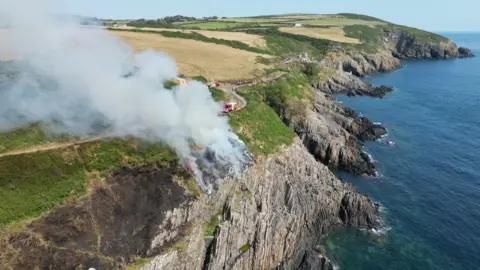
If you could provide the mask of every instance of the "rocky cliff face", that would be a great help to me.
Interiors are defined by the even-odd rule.
[[[393,57],[388,51],[383,50],[374,54],[368,54],[363,52],[351,51],[342,51],[331,53],[318,64],[323,68],[327,68],[333,72],[332,76],[324,80],[311,83],[314,88],[325,93],[333,94],[336,93],[344,93],[352,95],[365,95],[378,97],[382,97],[387,93],[393,91],[393,87],[383,86],[375,86],[361,79],[365,76],[377,72],[385,72],[392,71],[402,66],[401,61],[397,58]]]
[[[90,195],[73,204],[57,208],[45,217],[21,228],[0,237],[0,264],[8,269],[87,269],[91,267],[98,269],[122,269],[141,258],[150,258],[150,262],[142,269],[261,269],[329,269],[330,263],[315,246],[319,244],[324,233],[337,226],[348,226],[371,228],[376,225],[378,207],[366,197],[355,192],[351,185],[340,181],[324,166],[317,162],[297,139],[294,144],[277,155],[257,160],[256,164],[247,171],[239,181],[225,180],[219,190],[210,196],[202,195],[196,197],[188,194],[179,184],[177,177],[185,176],[181,169],[144,167],[125,168],[113,175],[105,184],[94,188]],[[213,237],[204,237],[204,223],[219,212],[219,220]]]
[[[372,140],[377,139],[388,132],[383,126],[374,124],[365,117],[361,117],[354,111],[338,103],[331,95],[317,91],[315,105],[311,108],[305,108],[306,112],[305,116],[294,115],[290,116],[286,114],[281,115],[285,123],[296,132],[310,153],[318,160],[329,167],[336,168],[359,175],[365,175],[374,176],[377,174],[375,165],[366,153],[362,149],[361,141]]]
[[[321,248],[316,247],[325,233],[336,226],[350,226],[368,228],[375,226],[378,207],[366,197],[355,192],[352,186],[339,180],[324,166],[318,163],[306,150],[298,139],[293,146],[286,149],[280,154],[261,160],[245,174],[241,181],[233,186],[219,218],[219,223],[213,238],[208,244],[203,265],[187,265],[184,256],[202,257],[204,253],[200,243],[203,243],[201,235],[192,235],[188,245],[197,243],[198,249],[190,249],[157,256],[144,270],[163,269],[233,269],[331,269],[331,263],[323,256]]]
[[[423,41],[416,35],[404,30],[386,29],[385,30],[387,36],[381,41],[384,47],[391,50],[394,57],[401,59],[444,59],[472,57],[475,55],[468,49],[463,47],[457,48],[456,44],[453,41],[428,32],[428,37],[433,41]]]
[[[401,60],[408,59],[444,59],[474,57],[474,55],[468,48],[460,47],[459,49],[453,41],[430,33],[427,35],[432,41],[423,41],[417,36],[407,31],[385,28],[385,36],[379,40],[380,46],[377,52],[373,53],[369,53],[357,50],[349,50],[339,49],[335,52],[330,53],[318,64],[322,67],[331,69],[336,72],[326,80],[315,82],[311,85],[322,92],[329,93],[346,93],[352,95],[368,95],[376,97],[382,97],[387,93],[393,90],[391,87],[383,86],[374,86],[362,80],[364,76],[380,72],[388,72],[400,68],[402,65]]]
[[[311,153],[319,160],[327,165],[360,175],[376,175],[375,166],[367,154],[362,151],[361,141],[375,140],[386,134],[386,130],[383,126],[374,124],[365,117],[360,117],[353,111],[337,103],[330,94],[342,93],[352,96],[369,96],[381,98],[395,89],[390,86],[375,86],[362,79],[369,74],[392,71],[402,66],[401,59],[442,59],[470,57],[474,56],[468,48],[457,48],[454,42],[441,37],[436,37],[446,41],[437,43],[421,43],[416,36],[406,31],[396,30],[386,30],[386,37],[381,40],[382,47],[375,53],[368,53],[361,51],[340,49],[330,53],[318,63],[323,72],[332,74],[326,78],[312,82],[312,86],[317,92],[317,98],[313,109],[307,109],[307,117],[302,118],[288,117],[283,116],[284,120],[291,128],[295,130]]]

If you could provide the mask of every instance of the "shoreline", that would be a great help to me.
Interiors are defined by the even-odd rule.
[[[358,140],[358,144],[362,145],[364,141],[376,141],[387,136],[388,132],[387,128],[381,123],[374,123],[366,116],[346,106],[335,97],[339,95],[344,95],[349,97],[362,96],[366,96],[374,98],[383,98],[388,94],[397,90],[395,86],[377,85],[371,83],[365,79],[377,75],[386,74],[397,71],[406,67],[409,61],[435,61],[456,60],[475,57],[475,54],[467,48],[454,46],[449,48],[451,51],[443,57],[434,56],[407,57],[403,57],[398,53],[393,50],[391,54],[384,51],[379,51],[370,55],[362,51],[350,52],[346,52],[339,54],[332,55],[319,62],[319,67],[323,69],[330,69],[335,68],[333,74],[325,81],[311,84],[315,91],[328,95],[333,102],[329,106],[340,107],[344,115],[352,122],[356,123],[357,127],[342,125],[346,130]],[[364,173],[358,173],[358,171],[347,167],[347,170],[341,166],[335,166],[339,169],[358,175],[364,175],[373,176],[377,175],[374,162],[365,158],[365,156],[357,155],[356,161],[352,162],[354,167],[366,162],[369,169],[363,169]],[[329,160],[322,160],[323,164],[330,165]],[[386,143],[390,145],[395,145],[395,143],[387,140]],[[336,114],[343,114],[337,109]]]
[[[372,253],[372,257],[393,259],[390,255],[398,257],[406,264],[412,265],[417,264],[416,255],[432,260],[432,269],[436,269],[442,262],[433,254],[426,253],[421,248],[434,248],[432,252],[449,252],[448,248],[436,248],[431,241],[436,232],[445,232],[448,228],[439,228],[431,233],[426,230],[420,236],[412,225],[427,227],[438,222],[439,215],[433,215],[428,219],[423,217],[429,210],[424,200],[418,205],[413,203],[413,198],[429,198],[427,204],[434,203],[437,198],[441,202],[442,194],[450,185],[431,184],[449,178],[449,171],[439,166],[437,151],[432,151],[432,145],[424,142],[430,137],[422,136],[426,130],[434,135],[441,131],[423,124],[422,117],[426,121],[434,119],[440,113],[439,123],[431,122],[433,126],[442,126],[449,122],[448,112],[455,114],[461,103],[452,101],[432,98],[447,95],[448,97],[460,89],[474,93],[475,87],[469,82],[463,85],[463,79],[472,78],[473,82],[477,80],[474,73],[476,60],[472,59],[465,62],[427,63],[431,60],[406,61],[404,67],[411,66],[400,74],[371,79],[372,83],[383,84],[393,84],[410,92],[382,102],[365,98],[358,100],[347,100],[342,96],[345,105],[363,112],[375,121],[378,119],[393,128],[391,135],[400,144],[405,144],[402,151],[394,151],[385,146],[369,144],[369,149],[384,165],[382,170],[385,176],[383,181],[374,180],[345,176],[348,182],[356,183],[358,188],[366,194],[374,196],[376,200],[386,204],[391,212],[386,216],[379,214],[393,227],[391,231],[387,231],[387,238],[394,239],[400,242],[414,236],[419,237],[419,241],[424,241],[424,246],[403,255],[396,252],[388,255],[389,251],[382,248]],[[355,259],[362,269],[369,265],[369,261],[361,262],[361,255],[354,258],[344,252],[347,250],[351,253],[372,246],[361,241],[367,242],[368,236],[347,240],[333,240],[342,238],[349,239],[349,234],[334,234],[329,240],[337,247],[329,250],[328,255],[343,267],[355,267],[356,264],[347,261]],[[442,131],[450,134],[441,141],[444,145],[456,138],[457,129],[451,128]],[[454,249],[451,256],[444,256],[446,261],[453,261],[460,256]],[[428,169],[421,161],[425,162],[432,166],[429,170],[438,170],[439,174],[428,173]],[[371,260],[372,267],[380,265],[381,260]],[[470,96],[462,94],[458,101],[464,102]],[[450,79],[457,74],[462,74],[467,74],[461,79]],[[448,162],[445,166],[457,167],[460,163]],[[454,228],[463,228],[461,223],[453,223]],[[431,191],[429,195],[422,195],[423,189]],[[457,240],[460,246],[461,240],[453,236],[449,241]],[[441,215],[448,215],[453,213],[444,210]],[[464,121],[460,118],[459,123],[469,123],[471,119]],[[432,108],[432,119],[426,112]],[[466,228],[467,235],[476,235]],[[418,141],[414,140],[418,136],[423,137]],[[422,144],[422,147],[416,147],[416,143]],[[460,149],[456,143],[451,146]],[[467,265],[466,261],[458,264]],[[441,79],[436,80],[437,73]],[[347,244],[356,248],[348,248]],[[468,161],[468,156],[462,156]],[[468,249],[470,257],[472,250]],[[421,114],[426,116],[417,118]],[[421,170],[426,171],[423,176]],[[416,181],[421,179],[417,186]],[[385,187],[389,185],[396,187]]]
[[[356,112],[354,108],[345,105],[342,101],[338,100],[337,96],[343,96],[351,98],[358,96],[367,96],[373,98],[382,98],[391,92],[396,91],[395,86],[376,85],[369,82],[365,79],[367,78],[380,75],[384,75],[395,72],[407,67],[410,61],[416,62],[419,61],[443,61],[448,60],[452,61],[467,58],[476,57],[472,53],[472,56],[466,57],[458,57],[446,59],[407,59],[401,60],[400,64],[389,71],[378,71],[371,72],[362,76],[355,76],[362,80],[372,91],[357,90],[349,91],[341,91],[330,94],[335,97],[334,102],[348,110],[354,112],[355,116],[366,119],[369,123],[369,128],[376,126],[383,128],[385,133],[378,136],[373,136],[370,138],[365,138],[362,140],[357,133],[357,137],[361,144],[364,141],[374,141],[380,144],[382,139],[384,144],[385,143],[391,146],[396,146],[395,142],[386,139],[389,134],[385,125],[380,122],[373,122],[366,116],[360,113]],[[386,236],[392,227],[388,225],[388,222],[382,214],[386,208],[379,202],[373,201],[378,207],[378,216],[374,228],[368,229],[359,229],[366,233],[372,234],[378,237],[382,236]],[[380,162],[373,158],[372,154],[365,150],[364,145],[361,146],[363,157],[368,157],[368,163],[374,164]],[[378,178],[381,177],[380,171],[375,171],[374,175],[360,175],[340,169],[340,170],[353,176]],[[378,91],[378,89],[382,89],[383,86],[385,90],[389,89],[389,91]],[[336,261],[331,261],[332,265],[336,265]],[[317,91],[326,91],[321,89],[316,88]],[[324,246],[323,238],[322,240],[322,246]],[[339,176],[337,176],[343,181],[345,181]],[[353,85],[354,88],[357,85]],[[327,90],[326,92],[331,92]]]

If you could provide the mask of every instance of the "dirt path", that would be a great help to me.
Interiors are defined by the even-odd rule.
[[[107,137],[107,135],[100,135],[92,137],[91,137],[79,140],[75,140],[66,142],[54,142],[42,145],[38,145],[30,147],[24,149],[20,149],[9,151],[2,153],[0,153],[0,157],[19,155],[30,153],[34,153],[40,151],[46,151],[58,149],[65,148],[72,146],[86,143],[91,142],[98,141]]]

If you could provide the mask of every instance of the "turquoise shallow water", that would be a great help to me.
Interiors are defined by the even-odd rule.
[[[369,117],[372,121],[383,123],[390,132],[386,139],[396,142],[394,147],[381,142],[366,143],[365,148],[377,161],[381,177],[375,179],[356,177],[343,173],[338,173],[344,180],[352,182],[359,190],[382,204],[382,219],[389,230],[384,236],[350,229],[344,229],[329,235],[326,241],[327,254],[342,269],[480,269],[480,57],[476,58],[441,61],[420,61],[406,62],[406,67],[392,73],[373,76],[369,79],[372,83],[395,86],[397,90],[382,99],[363,97],[337,97],[346,105]],[[459,45],[471,48],[476,54],[480,56],[480,34],[445,34]]]

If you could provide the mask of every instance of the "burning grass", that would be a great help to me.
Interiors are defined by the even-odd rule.
[[[142,51],[151,48],[158,51],[163,51],[174,57],[182,73],[193,75],[201,75],[208,78],[214,78],[217,80],[224,80],[249,78],[256,74],[262,73],[260,72],[268,66],[256,62],[257,57],[262,55],[257,53],[236,49],[223,45],[202,42],[194,40],[177,38],[167,38],[160,35],[146,33],[122,31],[115,31],[111,34],[121,37],[138,51]]]

